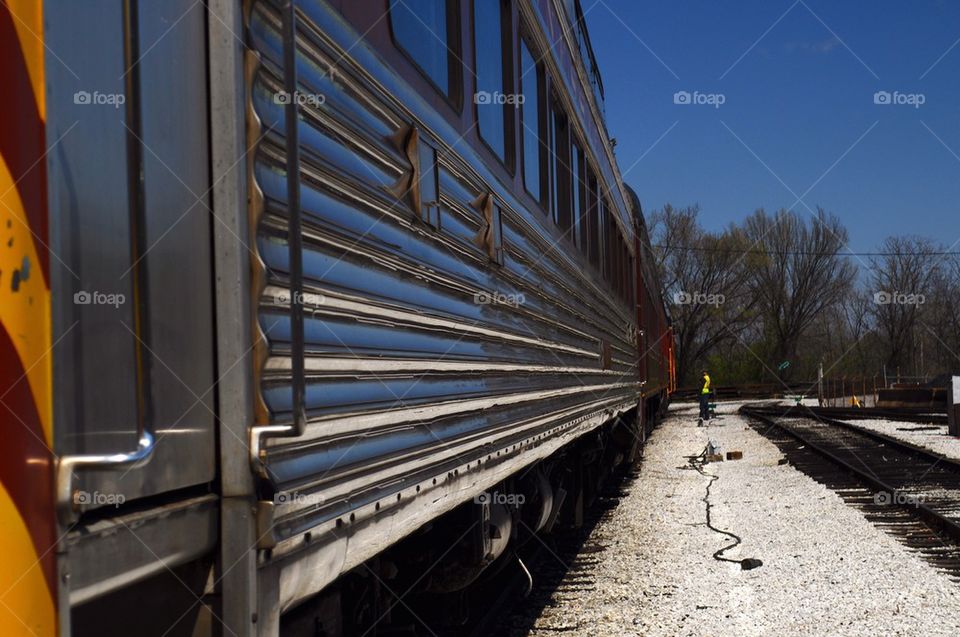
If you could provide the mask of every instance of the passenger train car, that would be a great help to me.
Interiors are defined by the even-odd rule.
[[[673,341],[638,201],[618,171],[604,118],[603,86],[577,0],[122,0],[4,0],[0,5],[0,232],[0,417],[4,434],[0,472],[4,568],[0,570],[0,632],[5,635],[386,635],[410,595],[435,594],[462,601],[491,572],[517,559],[516,547],[561,525],[577,525],[606,473],[633,458],[672,390]]]

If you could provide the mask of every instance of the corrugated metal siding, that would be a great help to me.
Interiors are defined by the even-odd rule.
[[[270,487],[307,496],[277,505],[275,535],[283,540],[465,463],[485,462],[493,453],[524,440],[557,433],[606,411],[615,413],[635,406],[639,396],[633,319],[628,307],[598,285],[571,245],[553,246],[545,214],[520,208],[466,145],[422,111],[422,102],[389,92],[334,46],[311,20],[328,10],[313,2],[302,4],[299,65],[301,92],[324,95],[324,101],[303,106],[300,126],[302,187],[307,431],[299,438],[269,438],[260,457]],[[286,194],[282,106],[273,99],[282,86],[280,19],[271,6],[258,2],[249,14],[248,39],[260,62],[250,67],[252,106],[250,124],[252,176],[263,199],[252,197],[255,240],[250,246],[260,264],[258,324],[265,339],[256,374],[262,399],[261,419],[280,424],[292,421]],[[440,229],[421,222],[402,190],[413,169],[399,143],[411,125],[440,153]],[[474,241],[483,224],[477,201],[492,191],[502,212],[503,264],[498,266]],[[476,303],[476,294],[514,295],[524,301],[515,305]],[[531,459],[518,450],[513,460],[519,469]],[[611,366],[603,369],[604,342],[611,348]]]

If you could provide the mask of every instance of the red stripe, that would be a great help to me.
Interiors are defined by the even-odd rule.
[[[0,152],[12,175],[24,206],[30,228],[35,235],[33,239],[45,280],[49,282],[49,255],[45,246],[48,242],[48,227],[46,173],[45,161],[41,159],[45,152],[45,140],[44,123],[39,113],[26,63],[10,10],[4,1],[0,8],[0,93],[3,97],[0,101]],[[6,208],[0,207],[5,216],[9,212]]]
[[[55,552],[52,548],[56,540],[53,498],[53,464],[51,452],[44,442],[44,435],[32,393],[17,352],[5,329],[0,325],[0,398],[0,426],[2,433],[0,444],[0,481],[16,505],[29,531],[38,556],[46,554],[40,562],[52,595],[55,590]]]

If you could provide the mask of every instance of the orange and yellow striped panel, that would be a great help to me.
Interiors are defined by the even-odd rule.
[[[53,493],[51,342],[46,165],[44,67],[42,4],[39,0],[0,0],[0,133],[0,429],[0,553],[5,564],[0,570],[0,635],[33,635],[44,637],[57,634],[56,600],[55,525]]]

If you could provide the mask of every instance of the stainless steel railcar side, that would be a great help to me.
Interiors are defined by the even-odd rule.
[[[328,621],[327,632],[347,634],[349,595],[324,596],[347,577],[364,577],[383,589],[388,572],[439,567],[432,586],[445,591],[467,586],[521,534],[549,528],[561,515],[576,522],[595,481],[615,462],[631,458],[668,391],[668,330],[656,279],[641,258],[636,223],[639,207],[619,176],[603,118],[603,90],[577,0],[438,0],[430,5],[443,14],[445,74],[429,75],[399,41],[397,12],[412,8],[401,0],[227,0],[111,3],[46,0],[37,8],[45,54],[36,81],[47,144],[38,161],[45,176],[49,232],[33,233],[50,257],[47,352],[22,366],[51,365],[52,433],[48,462],[56,492],[55,544],[33,548],[49,558],[58,634],[279,634],[283,622],[305,608]],[[478,76],[494,68],[506,93],[528,96],[538,111],[507,103],[491,121]],[[505,485],[531,496],[526,509],[474,499]],[[500,14],[492,38],[481,41],[478,23],[494,3]],[[429,542],[402,560],[382,557],[416,539]],[[477,555],[450,563],[447,549],[472,544]],[[27,22],[22,3],[0,8],[0,17]]]

